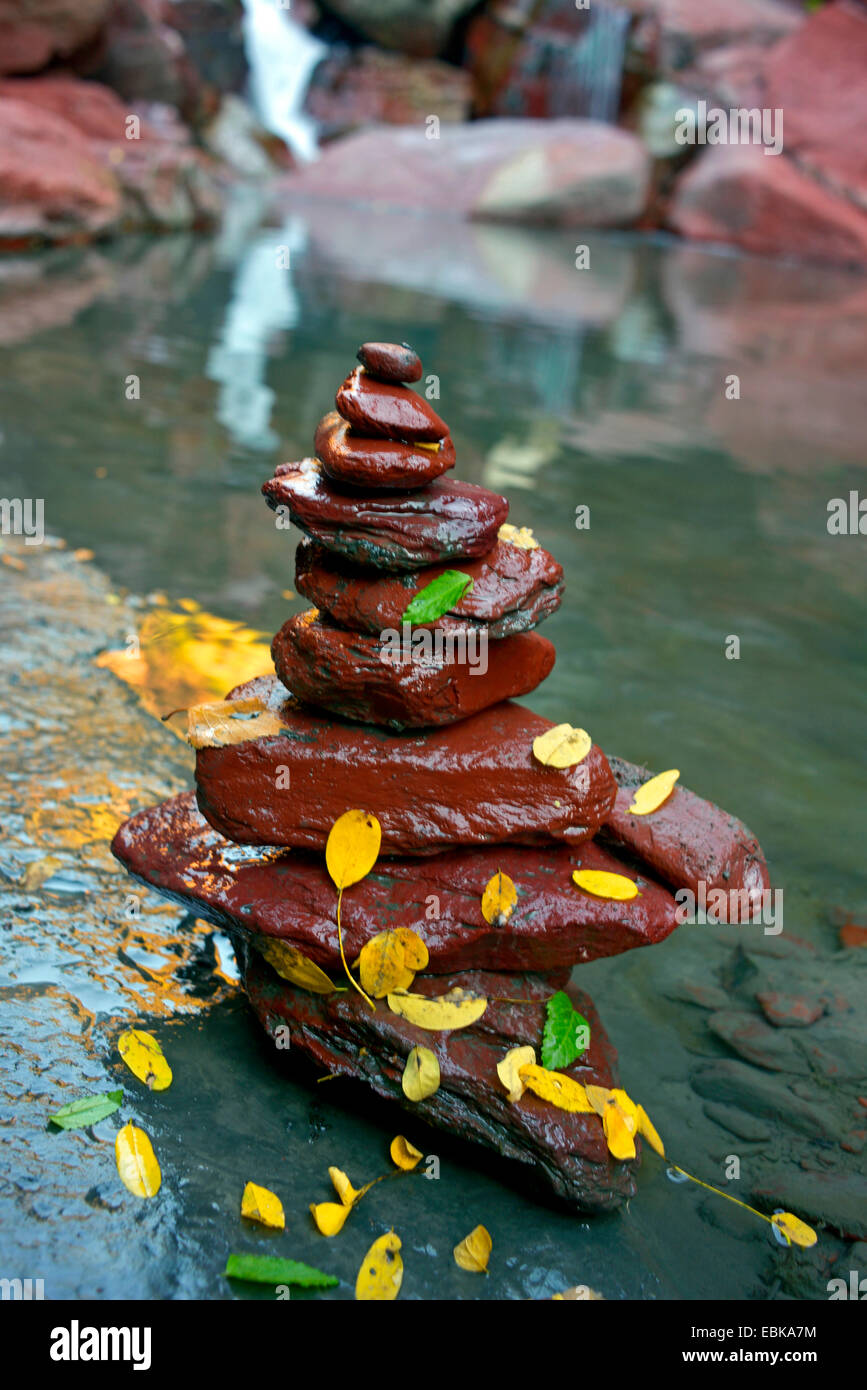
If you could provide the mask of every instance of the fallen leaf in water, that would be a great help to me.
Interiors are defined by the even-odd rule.
[[[118,1173],[126,1188],[135,1196],[146,1198],[155,1196],[161,1185],[161,1171],[149,1137],[144,1131],[129,1122],[117,1132],[115,1143],[116,1163]]]
[[[532,1090],[537,1096],[561,1109],[574,1113],[593,1113],[594,1108],[588,1099],[585,1087],[571,1078],[561,1073],[550,1071],[533,1063],[519,1068],[519,1077],[528,1089]]]
[[[566,991],[557,991],[546,1003],[546,1020],[544,1028],[541,1055],[542,1065],[551,1071],[567,1067],[585,1051],[590,1041],[590,1027],[586,1018],[575,1010]]]
[[[56,872],[64,866],[64,861],[55,856],[49,855],[28,864],[22,877],[18,882],[23,891],[32,892],[37,889]]]
[[[777,1212],[770,1218],[771,1224],[777,1228],[789,1241],[807,1249],[817,1243],[817,1237],[816,1232],[793,1214],[786,1212]]]
[[[429,959],[428,949],[416,932],[409,928],[398,928],[380,933],[365,943],[357,960],[362,987],[374,999],[383,998],[391,991],[410,988],[416,973],[427,966]]]
[[[423,1153],[402,1136],[400,1135],[395,1137],[390,1146],[390,1155],[396,1166],[405,1171],[412,1171],[424,1157]]]
[[[552,1297],[552,1301],[571,1301],[575,1300],[588,1301],[604,1301],[604,1296],[585,1285],[578,1285],[566,1290],[562,1293],[555,1293]]]
[[[461,988],[455,988],[444,995],[431,998],[409,993],[390,993],[387,997],[388,1007],[394,1012],[416,1026],[432,1031],[442,1031],[466,1027],[478,1020],[486,1010],[488,1000],[470,994]]]
[[[320,1233],[327,1237],[332,1237],[341,1231],[352,1208],[342,1203],[323,1202],[318,1204],[310,1204],[310,1211],[314,1221]]]
[[[371,1182],[360,1189],[354,1189],[346,1173],[334,1166],[328,1168],[329,1176],[341,1202],[344,1206],[352,1206],[375,1184]]]
[[[135,1076],[154,1091],[163,1091],[172,1084],[172,1071],[156,1038],[152,1035],[141,1030],[134,1029],[123,1032],[118,1039],[118,1048],[122,1059]]]
[[[497,1073],[500,1080],[509,1093],[509,1101],[514,1104],[520,1100],[526,1088],[526,1083],[519,1073],[522,1067],[535,1065],[536,1061],[535,1051],[532,1046],[519,1046],[508,1051],[505,1056],[497,1065]]]
[[[401,1287],[403,1275],[403,1264],[400,1254],[401,1240],[392,1230],[375,1241],[368,1251],[357,1276],[355,1298],[359,1301],[387,1301],[396,1299]]]
[[[268,708],[260,698],[252,697],[247,699],[227,700],[193,706],[187,710],[187,741],[196,749],[233,746],[261,738],[285,735],[286,727],[279,715]]]
[[[407,1058],[402,1077],[402,1089],[409,1101],[418,1102],[435,1093],[439,1087],[441,1078],[439,1062],[436,1056],[430,1049],[416,1045],[411,1050]]]
[[[279,1198],[270,1190],[248,1181],[243,1191],[241,1209],[242,1217],[254,1220],[268,1227],[281,1230],[285,1229],[285,1215]]]
[[[313,993],[325,995],[332,993],[336,987],[324,972],[298,949],[281,940],[267,937],[256,937],[255,942],[256,949],[281,977]]]
[[[274,1285],[295,1285],[305,1287],[336,1287],[339,1282],[337,1278],[300,1262],[277,1257],[247,1254],[229,1254],[223,1276],[253,1282]]]
[[[546,766],[562,769],[577,765],[585,759],[592,747],[592,739],[585,730],[564,723],[548,730],[533,741],[533,753],[537,760]]]
[[[504,523],[498,530],[498,540],[512,544],[521,549],[531,550],[539,547],[539,543],[535,540],[532,529],[528,527],[517,528],[512,523]]]
[[[492,1239],[484,1225],[479,1225],[454,1248],[454,1258],[459,1267],[470,1272],[486,1273],[492,1249]]]
[[[627,876],[612,872],[593,870],[575,870],[572,876],[576,885],[584,891],[596,897],[619,901],[628,901],[639,895],[636,883]]]
[[[123,1094],[121,1088],[101,1095],[85,1097],[68,1104],[50,1116],[50,1122],[60,1128],[66,1130],[87,1127],[100,1121],[118,1110],[122,1102]]]
[[[634,791],[632,804],[628,808],[629,813],[637,815],[647,815],[658,809],[669,797],[680,775],[678,770],[673,769],[661,773],[655,776]]]
[[[512,914],[517,900],[516,886],[509,876],[499,871],[489,881],[484,890],[481,903],[481,909],[484,919],[490,924],[498,927],[504,925]]]

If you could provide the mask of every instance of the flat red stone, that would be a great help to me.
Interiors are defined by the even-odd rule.
[[[362,365],[371,375],[384,382],[413,382],[419,380],[422,374],[422,363],[418,355],[406,344],[371,342],[362,344],[358,351],[357,356]]]
[[[473,578],[473,586],[462,599],[433,625],[455,631],[467,631],[483,625],[493,640],[532,628],[560,605],[563,590],[562,567],[541,546],[529,551],[500,540],[484,558],[461,562],[460,570]],[[415,594],[452,566],[443,565],[403,574],[384,574],[355,566],[306,539],[296,549],[295,584],[297,591],[348,629],[373,633],[400,626],[405,609]]]
[[[495,1069],[510,1047],[529,1044],[540,1054],[545,1017],[544,1001],[565,982],[547,975],[506,975],[483,971],[447,976],[416,976],[413,992],[438,995],[457,985],[483,995],[490,1001],[482,1018],[474,1026],[446,1033],[422,1031],[391,1012],[382,1000],[374,1014],[354,990],[325,996],[310,994],[284,981],[252,950],[245,970],[245,984],[256,1016],[290,1062],[300,1055],[327,1073],[362,1081],[380,1096],[400,1102],[414,1118],[479,1144],[523,1166],[533,1183],[543,1182],[578,1211],[610,1211],[634,1193],[636,1161],[617,1161],[610,1155],[598,1115],[561,1111],[527,1091],[518,1103],[511,1104]],[[566,985],[570,1000],[590,1025],[590,1044],[581,1057],[563,1072],[575,1081],[610,1088],[618,1086],[617,1057],[589,997]],[[409,1050],[419,1044],[434,1052],[440,1065],[440,1089],[421,1102],[407,1103],[400,1082]],[[328,1098],[339,1100],[344,1089],[334,1082]],[[498,999],[527,999],[524,1003],[493,1002]]]
[[[301,706],[274,677],[262,677],[231,692],[230,699],[257,695],[286,722],[286,737],[263,738],[226,747],[198,749],[196,761],[197,802],[210,823],[228,838],[243,844],[285,845],[323,850],[333,822],[346,810],[357,807],[374,812],[381,823],[383,855],[429,854],[459,845],[580,843],[596,831],[612,809],[616,786],[604,755],[595,745],[581,764],[564,770],[541,766],[532,754],[532,740],[552,726],[551,722],[519,705],[506,701],[456,724],[422,732],[396,734],[373,726],[344,723]]]
[[[379,860],[367,878],[343,892],[341,920],[346,956],[353,961],[367,940],[386,928],[411,927],[427,943],[433,975],[461,970],[550,971],[651,944],[664,938],[676,927],[674,900],[666,889],[634,871],[594,841],[576,847],[536,848],[503,845],[460,850],[423,858]],[[228,842],[206,823],[189,792],[135,815],[117,831],[111,850],[133,875],[200,916],[232,930],[284,939],[325,969],[340,970],[336,914],[337,894],[321,853],[243,847]],[[626,903],[600,899],[580,891],[571,879],[576,867],[627,874],[639,884],[639,895]],[[501,869],[514,880],[519,898],[504,926],[490,926],[480,913],[483,888]]]
[[[394,629],[394,651],[380,637],[348,631],[319,616],[317,609],[291,617],[273,639],[271,653],[279,680],[301,700],[345,718],[400,729],[439,726],[462,720],[501,701],[530,693],[548,676],[555,662],[555,646],[544,637],[532,631],[489,643],[483,631],[469,634],[424,631],[414,635],[409,624],[399,633]]]
[[[425,399],[407,387],[377,380],[360,367],[354,369],[338,389],[335,400],[337,411],[359,435],[380,437],[408,442],[435,442],[449,435],[449,429]]]
[[[478,485],[440,478],[415,491],[384,491],[373,495],[341,487],[330,481],[317,460],[307,459],[278,465],[274,476],[261,489],[274,511],[284,506],[297,526],[331,550],[339,552],[351,560],[390,570],[414,569],[449,559],[484,555],[495,545],[499,528],[508,516],[508,500]]]
[[[325,415],[317,428],[314,445],[315,451],[329,477],[337,482],[364,488],[414,488],[423,486],[453,467],[456,456],[453,441],[448,435],[434,448],[425,448],[393,440],[363,438],[352,432],[347,422],[335,411]]]

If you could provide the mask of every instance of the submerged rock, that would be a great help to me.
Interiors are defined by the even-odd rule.
[[[448,435],[432,447],[426,448],[396,440],[363,437],[352,431],[348,423],[336,411],[324,416],[317,429],[314,444],[316,454],[329,477],[337,482],[365,488],[413,488],[423,486],[454,466],[456,454],[453,442]]]

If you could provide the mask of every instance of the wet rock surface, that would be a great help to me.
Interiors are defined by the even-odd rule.
[[[423,398],[409,388],[390,381],[378,380],[360,366],[352,371],[338,390],[335,400],[337,411],[359,435],[401,440],[407,442],[435,443],[447,435],[447,426]]]
[[[422,363],[417,353],[407,344],[397,344],[382,342],[370,342],[360,345],[357,356],[363,368],[378,380],[385,382],[414,382],[420,380],[422,373]]]
[[[349,424],[336,411],[324,416],[317,429],[314,444],[316,454],[329,477],[337,482],[365,488],[420,487],[432,481],[455,464],[455,448],[449,436],[439,440],[434,448],[424,449],[397,440],[365,438],[352,431]]]

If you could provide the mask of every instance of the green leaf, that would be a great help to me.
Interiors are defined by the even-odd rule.
[[[568,995],[560,990],[547,1001],[546,1015],[541,1054],[543,1066],[550,1071],[567,1067],[586,1050],[590,1040],[590,1028],[586,1019],[574,1009]]]
[[[123,1094],[122,1088],[102,1095],[85,1097],[66,1105],[50,1117],[51,1123],[62,1129],[67,1130],[86,1127],[100,1121],[118,1110],[122,1102]]]
[[[292,1284],[305,1287],[334,1287],[340,1282],[337,1278],[298,1261],[276,1257],[247,1254],[229,1254],[224,1273],[226,1277],[267,1284]]]
[[[468,575],[459,571],[447,570],[419,591],[410,602],[404,612],[402,620],[412,623],[424,624],[433,622],[454,607],[473,586],[473,579]]]

